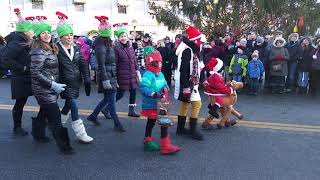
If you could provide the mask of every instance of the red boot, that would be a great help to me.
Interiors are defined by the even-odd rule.
[[[166,137],[161,139],[160,142],[160,152],[165,155],[173,154],[174,153],[180,151],[180,147],[179,149],[178,147],[171,144],[169,137],[169,135],[167,136]]]

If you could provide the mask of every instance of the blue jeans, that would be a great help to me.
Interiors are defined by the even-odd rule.
[[[116,112],[116,104],[115,106],[116,100],[116,92],[106,92],[108,93],[104,93],[104,97],[99,103],[96,107],[93,112],[89,117],[91,118],[89,119],[97,119],[97,117],[101,110],[106,106],[110,114],[110,115],[114,121],[115,126],[120,124],[120,122]]]
[[[242,75],[234,75],[233,78],[234,81],[238,82],[242,82]]]
[[[72,121],[80,120],[79,119],[78,108],[77,106],[76,99],[66,99],[65,102],[65,104],[62,110],[61,111],[62,114],[67,115],[70,110],[71,110],[71,115]]]
[[[288,75],[287,86],[288,88],[292,88],[296,86],[295,85],[297,81],[297,63],[295,62],[291,63],[289,63],[288,66]]]
[[[259,82],[258,78],[250,78],[250,82],[249,80],[250,86],[250,92],[254,93],[258,93],[259,87]]]

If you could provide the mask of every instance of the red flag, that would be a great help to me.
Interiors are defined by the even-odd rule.
[[[298,25],[300,29],[304,26],[304,16],[300,16],[299,18]]]

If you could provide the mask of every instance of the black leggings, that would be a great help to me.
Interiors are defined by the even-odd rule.
[[[24,98],[18,99],[16,99],[15,106],[14,104],[13,111],[18,111],[19,112],[23,111],[23,109],[27,101],[28,97]]]
[[[130,95],[129,100],[129,104],[135,104],[136,100],[136,89],[131,89],[130,91],[129,89]],[[116,101],[120,100],[124,95],[124,94],[126,90],[118,89],[117,92],[116,97]]]
[[[151,119],[149,117],[146,125],[145,136],[146,137],[152,136],[152,130],[155,124],[156,120],[157,119]],[[161,126],[161,138],[167,137],[168,133],[168,127],[165,127]]]
[[[61,115],[59,107],[57,103],[52,103],[50,104],[46,104],[40,105],[40,110],[39,114],[43,113],[43,118],[41,118],[41,120],[45,120],[47,117],[48,121],[49,127],[52,131],[54,131],[62,127],[61,120]]]

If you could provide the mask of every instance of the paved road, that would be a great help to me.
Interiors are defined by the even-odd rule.
[[[142,140],[144,132],[145,122],[140,119],[126,118],[128,96],[118,102],[117,107],[122,120],[129,131],[123,134],[112,131],[113,123],[100,117],[102,123],[102,127],[96,127],[85,121],[88,133],[95,138],[95,143],[88,145],[78,144],[72,131],[70,131],[73,145],[77,152],[74,156],[63,156],[56,153],[57,149],[54,143],[46,144],[38,144],[32,141],[32,136],[20,138],[12,136],[11,132],[12,124],[10,106],[14,103],[10,99],[10,83],[6,80],[0,80],[0,174],[0,179],[121,179],[154,179],[199,180],[212,179],[225,180],[242,179],[246,180],[295,179],[299,180],[306,179],[319,179],[320,147],[319,104],[320,100],[306,97],[264,95],[259,97],[240,95],[238,109],[245,114],[245,120],[235,127],[223,130],[207,131],[202,131],[205,136],[205,141],[200,142],[181,137],[175,136],[174,131],[175,127],[170,129],[172,141],[181,147],[182,151],[174,156],[163,156],[156,152],[144,152],[142,146]],[[94,93],[89,97],[84,97],[83,92],[79,102],[83,119],[97,103],[101,95]],[[24,114],[23,124],[26,129],[31,130],[31,122],[30,117],[36,114],[37,103],[31,98]],[[159,142],[159,129],[155,128],[154,134],[155,140]],[[176,114],[178,103],[174,101],[172,115]],[[206,113],[204,107],[201,113],[202,118]],[[205,105],[207,100],[203,97]]]

